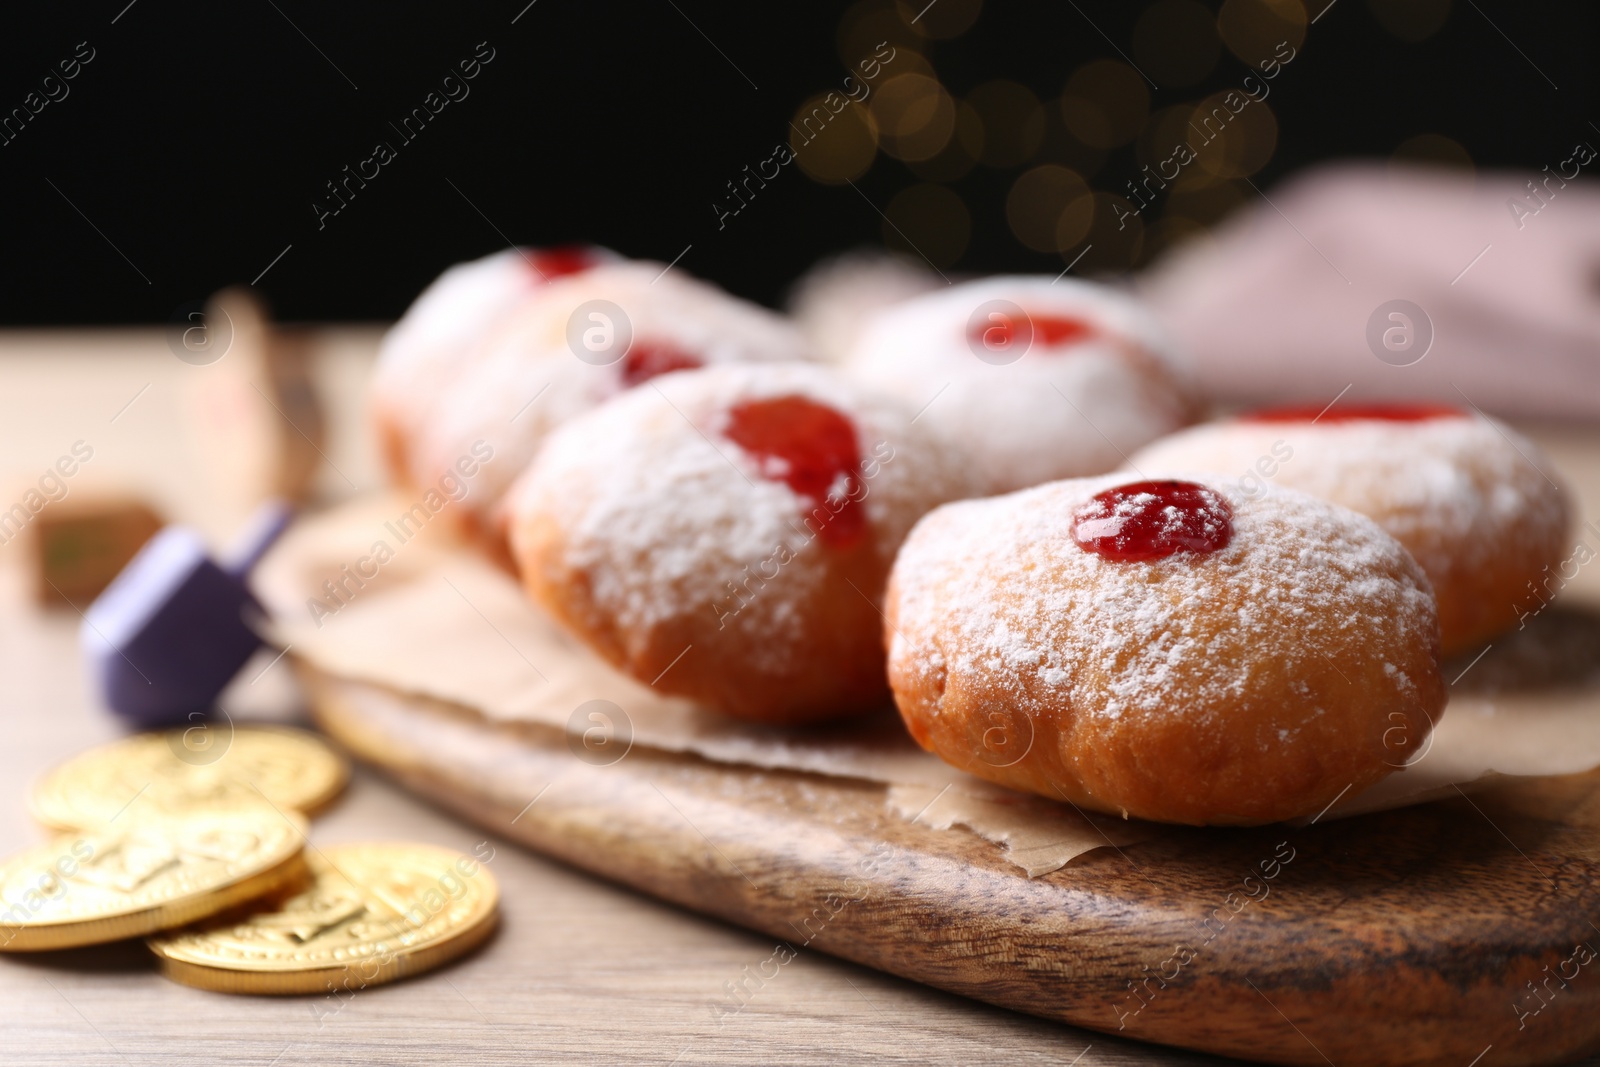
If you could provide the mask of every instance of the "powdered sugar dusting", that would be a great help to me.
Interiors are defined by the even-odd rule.
[[[596,604],[626,631],[643,636],[674,619],[696,614],[715,624],[720,604],[737,609],[754,573],[760,595],[726,622],[762,638],[754,654],[785,662],[808,620],[802,608],[822,593],[832,576],[811,522],[818,504],[764,473],[760,461],[720,434],[730,407],[748,400],[798,394],[828,405],[852,419],[864,464],[860,475],[870,536],[881,559],[889,560],[916,518],[938,503],[964,494],[959,465],[938,440],[913,424],[901,404],[862,389],[824,368],[791,363],[760,368],[732,365],[667,375],[557,429],[510,497],[513,538],[528,515],[559,516],[565,555],[561,565],[587,575]]]
[[[382,417],[392,422],[396,430],[410,436],[423,432],[433,414],[439,394],[466,373],[480,355],[482,345],[522,303],[535,294],[546,280],[529,262],[540,254],[533,250],[512,248],[448,268],[418,296],[394,327],[384,336],[372,382],[373,399]],[[616,253],[596,248],[583,251],[597,262],[617,261]]]
[[[634,343],[666,344],[709,365],[730,362],[805,360],[809,354],[798,332],[779,316],[678,271],[662,274],[662,264],[625,261],[554,279],[499,326],[465,374],[434,399],[434,418],[421,437],[412,474],[419,484],[430,484],[479,438],[495,449],[495,460],[484,467],[471,501],[478,511],[490,512],[554,427],[624,391],[621,361],[598,366],[578,359],[567,342],[568,320],[579,306],[598,299],[616,304],[628,318]]]
[[[1149,315],[1130,297],[1106,287],[1071,279],[1013,276],[960,284],[895,304],[871,318],[845,365],[851,372],[904,398],[941,432],[963,444],[990,492],[1004,491],[1063,477],[1100,473],[1119,465],[1129,451],[1188,422],[1187,380],[1172,352],[1172,344]],[[1067,348],[1053,349],[1037,340],[1018,361],[999,366],[979,360],[969,344],[969,319],[984,303],[1010,301],[1030,314],[1062,316],[1092,324],[1092,334]]]
[[[1270,482],[1349,506],[1373,517],[1411,551],[1426,572],[1442,584],[1489,567],[1513,552],[1528,552],[1524,531],[1533,531],[1539,546],[1561,534],[1567,514],[1560,493],[1525,456],[1538,456],[1538,448],[1508,428],[1483,419],[1463,416],[1402,423],[1368,420],[1324,424],[1229,422],[1194,427],[1156,442],[1131,457],[1130,465],[1142,469],[1177,466],[1212,472],[1248,492],[1266,480],[1255,468],[1262,458],[1275,456]]]
[[[1214,484],[1233,510],[1234,539],[1212,554],[1182,553],[1147,562],[1118,562],[1078,549],[1070,535],[1071,518],[1093,495],[1128,479],[1114,476],[1055,483],[989,500],[949,504],[926,517],[911,534],[895,566],[898,629],[891,637],[891,658],[897,670],[942,684],[947,675],[983,676],[1027,715],[1064,714],[1115,720],[1128,715],[1198,715],[1215,715],[1250,692],[1262,665],[1294,677],[1296,663],[1316,666],[1393,642],[1405,647],[1428,649],[1436,623],[1427,580],[1397,543],[1366,518],[1300,494],[1274,491],[1256,500]],[[1414,681],[1397,671],[1388,676],[1397,700],[1414,695]],[[1299,715],[1315,717],[1325,710],[1309,691]],[[1226,625],[1215,625],[1216,612],[1202,607],[1226,609]],[[1291,708],[1279,728],[1293,730]]]

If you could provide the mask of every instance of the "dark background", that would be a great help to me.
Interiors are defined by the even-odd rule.
[[[813,260],[831,251],[885,241],[879,208],[916,179],[904,163],[880,154],[857,186],[820,184],[791,166],[720,232],[712,206],[744,166],[768,158],[804,98],[837,87],[848,71],[835,41],[847,3],[712,4],[706,0],[639,0],[622,5],[559,0],[463,5],[242,0],[227,5],[118,0],[7,11],[0,41],[0,114],[7,114],[84,40],[96,51],[61,101],[47,105],[0,154],[4,220],[0,321],[11,325],[157,322],[228,283],[252,281],[288,247],[257,285],[280,317],[295,320],[392,319],[443,266],[517,243],[593,240],[632,255],[667,261],[692,244],[680,266],[770,304]],[[1440,29],[1418,42],[1387,32],[1369,0],[1305,0],[1316,21],[1270,97],[1280,129],[1275,155],[1252,179],[1263,188],[1304,165],[1341,156],[1387,157],[1416,133],[1438,133],[1460,144],[1477,167],[1539,168],[1562,159],[1576,140],[1600,141],[1594,125],[1595,4],[1506,0],[1454,0]],[[1037,93],[1054,125],[1066,77],[1084,61],[1126,51],[1147,2],[988,3],[964,34],[922,47],[955,97],[994,77],[1017,80]],[[496,51],[462,102],[451,104],[321,231],[311,205],[328,181],[394,136],[387,126],[414,106],[482,40]],[[1005,195],[1018,172],[979,166],[951,185],[970,209],[973,236],[952,270],[1061,270],[1062,255],[1029,251],[1006,226]],[[1152,110],[1237,84],[1249,69],[1226,49],[1200,84],[1153,92]],[[1139,165],[1125,148],[1087,175],[1097,189],[1118,191]],[[1062,149],[1048,136],[1034,163]]]

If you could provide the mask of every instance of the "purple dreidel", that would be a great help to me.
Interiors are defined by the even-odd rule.
[[[171,524],[150,540],[87,610],[79,641],[102,701],[115,712],[143,728],[182,723],[195,713],[209,714],[218,695],[263,642],[251,628],[246,616],[266,614],[245,583],[250,571],[292,519],[292,509],[286,502],[274,500],[258,509],[241,538],[222,564],[213,561],[196,530]]]

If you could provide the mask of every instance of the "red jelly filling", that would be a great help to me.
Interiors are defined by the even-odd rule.
[[[1077,343],[1093,335],[1094,327],[1079,319],[1060,316],[1030,315],[1020,322],[1004,316],[997,322],[992,321],[974,324],[971,341],[993,350],[1006,348],[1020,338],[1029,339],[1045,347],[1054,347]]]
[[[1337,406],[1319,406],[1300,405],[1276,407],[1259,410],[1240,416],[1240,421],[1257,422],[1328,422],[1367,421],[1416,422],[1442,418],[1465,417],[1465,412],[1453,406],[1437,404],[1358,404]]]
[[[669,343],[644,340],[634,340],[621,362],[620,375],[625,388],[631,388],[659,375],[673,371],[700,368],[703,364],[699,357]]]
[[[558,277],[580,273],[596,265],[598,261],[590,248],[580,245],[565,245],[542,250],[536,250],[527,256],[527,260],[543,280],[550,280]]]
[[[1047,346],[1056,346],[1076,343],[1087,338],[1093,333],[1093,329],[1089,324],[1078,319],[1054,316],[1031,316],[1035,339]]]
[[[1129,483],[1098,493],[1074,515],[1073,536],[1080,548],[1118,562],[1148,561],[1163,558],[1181,551],[1204,554],[1219,551],[1230,543],[1233,531],[1231,509],[1219,494],[1200,484],[1175,479]]]
[[[815,505],[809,519],[820,540],[834,548],[848,548],[859,542],[866,532],[866,516],[861,504],[860,454],[855,429],[846,417],[832,408],[798,395],[741,402],[730,410],[725,436],[757,460],[762,476],[781,482]]]

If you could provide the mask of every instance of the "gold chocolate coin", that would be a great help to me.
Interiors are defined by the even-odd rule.
[[[306,826],[299,815],[281,815],[264,806],[252,810],[218,814],[198,813],[176,818],[133,820],[99,832],[64,835],[0,862],[0,951],[37,951],[75,947],[141,936],[199,921],[249,900],[266,896],[306,877],[301,857]]]
[[[310,815],[330,803],[345,786],[350,772],[345,760],[315,734],[291,728],[234,725],[222,722],[132,736],[85,752],[50,771],[36,783],[29,805],[37,821],[57,830],[98,830],[126,810],[136,818],[180,815],[195,811],[221,812],[262,806],[263,798],[280,809]]]
[[[212,991],[251,994],[344,994],[425,972],[463,954],[480,944],[495,929],[499,888],[488,870],[469,856],[433,846],[402,843],[371,843],[312,848],[305,855],[314,880],[310,887],[271,909],[231,921],[219,919],[196,928],[151,938],[148,943],[167,978]]]

